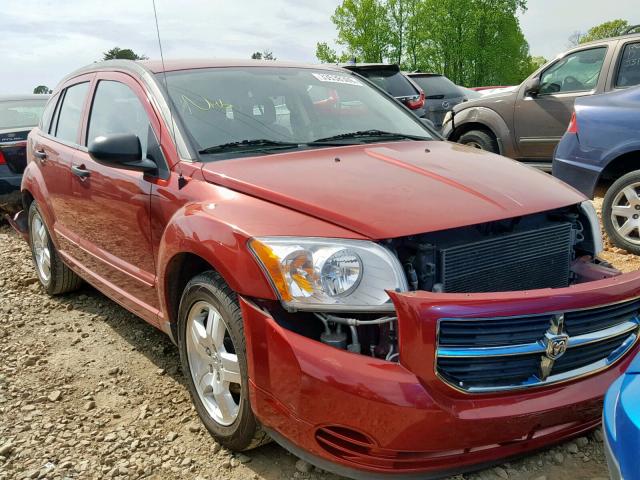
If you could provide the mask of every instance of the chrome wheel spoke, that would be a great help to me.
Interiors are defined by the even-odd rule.
[[[192,322],[191,329],[191,335],[196,352],[201,358],[202,356],[202,361],[206,361],[209,355],[206,351],[208,347],[208,340],[204,326],[198,320]]]
[[[213,345],[216,349],[224,351],[224,345],[223,343],[226,332],[226,327],[220,314],[215,309],[211,309],[208,314],[207,321],[207,335]]]
[[[240,369],[237,354],[226,353],[220,353],[220,357],[222,362],[222,368],[221,375],[223,380],[230,383],[235,384],[241,384],[241,376]]]
[[[640,199],[634,185],[631,185],[626,187],[621,191],[626,198],[630,204],[636,204],[640,203]]]
[[[629,205],[623,206],[625,205],[619,205],[617,206],[613,206],[612,209],[612,215],[619,217],[623,217],[628,218],[632,217],[635,212],[634,208]]]
[[[237,415],[238,411],[238,406],[232,396],[230,392],[227,390],[220,393],[214,395],[214,397],[222,418],[225,421],[233,421]]]
[[[619,227],[618,232],[625,237],[628,236],[638,228],[638,226],[637,222],[630,220],[626,220],[624,224]]]

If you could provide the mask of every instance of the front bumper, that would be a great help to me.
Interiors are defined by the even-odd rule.
[[[499,393],[471,394],[454,389],[438,378],[434,369],[438,318],[445,316],[508,316],[590,308],[640,297],[640,272],[560,289],[482,294],[435,294],[428,292],[392,294],[398,317],[400,364],[393,363],[332,348],[283,328],[267,313],[245,299],[241,301],[247,344],[252,409],[259,419],[280,443],[322,468],[354,478],[434,478],[476,468],[578,435],[595,427],[600,423],[603,396],[607,388],[626,368],[632,355],[628,354],[607,369],[579,379],[555,385]],[[630,352],[639,350],[636,344]]]

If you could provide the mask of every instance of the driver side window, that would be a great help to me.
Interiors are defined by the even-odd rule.
[[[596,48],[575,52],[561,59],[546,70],[541,75],[540,95],[549,94],[588,91],[596,88],[605,57],[607,48],[605,46]]]
[[[134,92],[126,85],[117,81],[101,80],[98,84],[91,111],[87,139],[87,146],[98,136],[119,133],[131,133],[137,135],[141,144],[141,151],[146,155],[150,124],[145,110]]]

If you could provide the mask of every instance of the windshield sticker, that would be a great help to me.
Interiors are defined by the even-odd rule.
[[[322,82],[335,83],[345,84],[359,86],[364,86],[361,82],[355,78],[349,76],[336,74],[322,73],[311,73],[315,78]]]

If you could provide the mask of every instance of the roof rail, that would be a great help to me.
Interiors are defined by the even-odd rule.
[[[640,25],[632,25],[625,30],[622,35],[627,35],[633,33],[634,33],[635,30],[640,29]],[[640,33],[639,31],[638,33]]]

